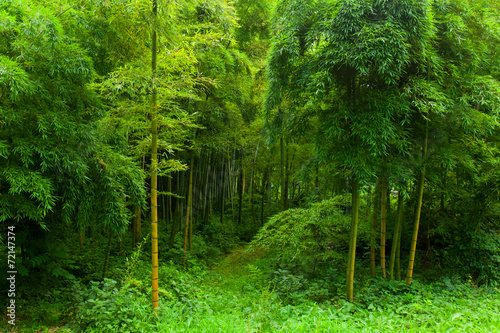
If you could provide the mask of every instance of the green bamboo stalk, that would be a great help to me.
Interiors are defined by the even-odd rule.
[[[404,199],[403,192],[400,190],[398,194],[397,217],[396,224],[393,239],[391,251],[390,262],[390,279],[393,280],[394,278],[394,270],[396,258],[397,249],[398,249],[401,232],[403,216],[404,206]]]
[[[381,226],[380,249],[380,258],[382,273],[384,278],[386,278],[386,247],[385,249],[386,241],[386,214],[387,192],[387,181],[385,177],[383,177],[381,183]]]
[[[376,275],[376,251],[375,247],[376,239],[376,234],[378,215],[378,196],[380,192],[380,178],[378,178],[375,187],[375,192],[373,198],[373,204],[372,227],[371,237],[370,254],[370,261],[371,275],[374,276]]]
[[[192,198],[193,173],[194,161],[193,156],[191,159],[190,172],[189,179],[188,198],[185,229],[184,238],[183,250],[184,248],[183,264],[184,264],[186,260],[187,248],[189,231],[190,219],[190,213]]]
[[[357,237],[357,232],[359,216],[359,180],[355,177],[353,177],[352,186],[352,217],[350,239],[348,258],[347,271],[347,287],[346,285],[347,293],[347,298],[350,303],[354,300],[353,292],[354,270],[355,266],[356,241]]]

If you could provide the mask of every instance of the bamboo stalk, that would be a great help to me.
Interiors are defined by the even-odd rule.
[[[382,273],[384,278],[386,278],[386,247],[385,249],[386,241],[386,213],[387,191],[387,181],[385,177],[383,177],[381,183],[381,226],[380,249],[380,258]]]
[[[251,208],[253,220],[254,225],[256,225],[256,216],[254,204],[254,185],[253,187],[255,172],[254,174],[256,160],[259,146],[259,144],[257,144],[257,145],[253,161],[252,168],[251,177],[250,188],[251,196],[250,194]]]
[[[190,190],[191,201],[190,206],[190,214],[189,233],[189,251],[192,251],[192,237],[194,220],[193,219],[193,210],[194,200],[193,193],[195,192],[196,186],[196,180],[195,178],[192,182],[192,190]],[[191,178],[193,177],[191,176],[190,176]]]
[[[396,257],[397,249],[398,249],[401,232],[402,223],[404,207],[404,199],[403,192],[400,190],[398,194],[397,213],[397,217],[395,229],[393,239],[391,251],[390,262],[390,279],[393,280],[394,278],[394,272]]]
[[[186,220],[184,238],[184,243],[183,250],[184,248],[183,264],[185,263],[186,259],[187,250],[188,238],[190,219],[190,212],[192,197],[192,186],[193,174],[194,160],[192,156],[191,160],[190,173],[189,180],[188,199],[186,216]]]
[[[221,169],[222,187],[221,209],[220,218],[220,222],[222,226],[224,223],[223,219],[224,215],[224,205],[225,187],[225,180],[224,165],[225,167],[224,157],[223,157]]]
[[[376,251],[375,247],[376,239],[376,233],[378,217],[378,206],[379,208],[378,196],[380,192],[380,178],[378,178],[375,187],[375,192],[373,198],[373,204],[372,227],[371,237],[370,254],[370,261],[371,275],[374,276],[376,275]]]
[[[242,209],[243,186],[243,168],[242,161],[241,159],[240,165],[238,176],[238,197],[239,195],[238,201],[239,205],[238,210],[238,225],[241,225]],[[242,158],[243,154],[242,152],[241,154],[241,158]]]
[[[351,228],[349,250],[348,257],[346,289],[347,291],[347,298],[349,302],[353,302],[354,297],[353,294],[353,286],[354,278],[355,260],[356,246],[357,236],[357,232],[359,216],[359,182],[357,178],[358,177],[354,177],[352,185],[352,215]]]
[[[157,311],[159,306],[158,289],[158,212],[157,189],[158,144],[157,113],[158,115],[157,102],[157,91],[155,82],[157,59],[157,33],[155,28],[153,28],[152,39],[152,105],[151,109],[152,115],[152,121],[151,130],[152,134],[151,155],[151,224],[152,258],[152,301],[154,311]],[[157,14],[157,0],[153,0],[153,6],[152,10],[154,19],[156,22]]]
[[[418,191],[418,198],[415,215],[414,226],[410,251],[409,263],[408,266],[406,282],[407,284],[411,284],[413,275],[413,271],[415,258],[416,246],[418,234],[420,218],[422,204],[423,194],[425,175],[425,159],[427,154],[428,136],[428,120],[426,123],[426,131],[423,152],[423,163],[421,176]]]

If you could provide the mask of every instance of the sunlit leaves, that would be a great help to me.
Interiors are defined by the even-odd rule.
[[[33,221],[45,229],[57,214],[57,221],[74,222],[80,227],[99,221],[97,227],[110,228],[119,233],[127,225],[128,213],[125,200],[140,204],[144,198],[143,174],[139,168],[119,151],[113,151],[109,146],[117,142],[105,142],[100,134],[97,120],[103,114],[102,105],[88,85],[94,77],[93,61],[87,51],[73,34],[77,31],[74,27],[83,16],[80,5],[69,5],[63,2],[54,2],[47,6],[37,1],[23,1],[0,5],[3,20],[0,52],[0,143],[0,220]]]
[[[17,62],[11,60],[7,57],[3,55],[0,55],[0,98],[4,98],[9,99],[15,102],[19,99],[20,95],[29,94],[32,92],[33,88],[27,74],[23,69]]]

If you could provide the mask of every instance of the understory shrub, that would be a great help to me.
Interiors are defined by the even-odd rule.
[[[331,199],[312,204],[310,208],[304,209],[291,209],[280,213],[272,217],[261,229],[250,244],[249,251],[265,249],[266,255],[275,259],[276,266],[287,265],[299,267],[308,274],[313,274],[318,264],[325,261],[343,260],[349,241],[350,216],[345,214],[343,208],[349,200],[347,196],[337,196]],[[369,239],[369,228],[360,226],[358,233],[358,239]]]
[[[146,327],[151,326],[153,322],[151,307],[148,297],[133,286],[127,285],[120,287],[116,281],[110,279],[106,279],[102,282],[91,282],[91,286],[81,293],[82,300],[77,306],[76,323],[81,330],[93,329],[105,331],[134,332],[140,331]]]

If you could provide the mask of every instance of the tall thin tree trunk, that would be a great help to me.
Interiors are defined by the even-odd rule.
[[[396,278],[397,281],[401,281],[401,262],[400,258],[401,250],[401,237],[402,233],[403,225],[401,225],[401,229],[399,234],[398,236],[397,245],[395,262]]]
[[[375,246],[376,240],[376,233],[378,217],[379,200],[380,188],[380,178],[378,178],[375,187],[373,198],[373,204],[372,227],[371,237],[370,254],[370,261],[371,275],[374,276],[376,275],[376,250]]]
[[[204,214],[205,216],[209,216],[210,215],[209,213],[205,213],[206,207],[208,207],[208,206],[210,199],[209,197],[210,193],[210,189],[209,180],[211,169],[211,155],[210,153],[208,161],[206,174],[205,191],[205,197]]]
[[[193,179],[192,184],[191,196],[190,210],[190,214],[189,233],[189,251],[192,251],[192,237],[194,220],[193,217],[193,210],[194,200],[193,193],[197,192],[196,191],[196,179]]]
[[[141,209],[140,205],[134,205],[134,210],[133,229],[133,246],[135,247],[140,240],[141,238]]]
[[[222,226],[224,224],[223,217],[224,219],[224,215],[225,193],[225,180],[224,165],[225,167],[224,157],[223,159],[221,169],[222,188],[221,208],[220,218],[220,222]]]
[[[387,192],[386,209],[386,217],[391,215],[391,194],[390,185],[388,182]]]
[[[187,250],[188,238],[189,230],[190,216],[190,212],[192,197],[192,185],[193,175],[194,159],[195,158],[191,157],[189,181],[188,198],[187,206],[186,219],[184,238],[184,242],[183,249],[184,249],[183,264],[185,263],[186,259]]]
[[[319,165],[316,165],[316,171],[315,186],[318,190],[319,188]]]
[[[256,225],[256,216],[254,204],[254,185],[253,187],[255,172],[254,174],[256,160],[259,146],[259,144],[257,144],[257,145],[253,161],[252,165],[251,180],[250,190],[251,194],[250,196],[251,198],[251,208],[253,220],[253,224]]]
[[[178,220],[180,220],[179,216],[180,206],[179,202],[179,198],[175,198],[176,206],[176,208],[172,217],[172,221],[170,237],[169,242],[169,249],[173,248],[175,239],[175,235],[177,231]],[[177,188],[177,194],[180,194],[180,185],[179,187],[180,181],[180,176],[178,171],[177,174],[177,180],[176,184]]]
[[[347,298],[349,302],[353,302],[354,297],[353,290],[354,275],[355,263],[356,243],[357,239],[357,232],[359,216],[359,181],[357,177],[353,177],[352,184],[352,217],[349,248],[347,268],[347,284],[346,288],[347,294]]]
[[[246,183],[245,170],[243,167],[242,171],[243,169],[243,182],[242,180],[243,188],[243,194],[247,193],[248,190],[247,190]],[[247,191],[245,191],[246,189]]]
[[[396,223],[393,239],[391,251],[390,262],[390,279],[393,280],[394,278],[394,270],[396,259],[397,250],[398,250],[401,233],[402,224],[404,208],[404,197],[403,192],[401,189],[398,194],[397,214],[397,218]]]
[[[169,191],[168,200],[168,211],[167,209],[168,215],[168,221],[171,221],[173,224],[172,209],[172,197],[171,192],[172,194],[172,180],[171,175],[169,175],[168,182],[168,193]]]
[[[269,177],[268,182],[268,207],[271,208],[272,208],[272,167],[271,169],[268,176]]]
[[[162,194],[161,198],[162,206],[162,215],[164,223],[166,224],[167,220],[166,213],[165,196],[165,194]],[[165,192],[164,176],[160,178],[161,182],[161,190]]]
[[[285,209],[288,209],[289,207],[289,177],[291,166],[290,164],[293,163],[293,155],[292,157],[292,161],[289,165],[289,145],[287,145],[286,149],[286,153],[285,172],[285,188],[284,192],[285,200]]]
[[[152,135],[151,154],[151,224],[152,258],[152,302],[153,308],[156,312],[159,306],[158,289],[158,213],[157,190],[158,145],[157,140],[158,135],[157,122],[157,90],[155,81],[156,77],[157,57],[157,34],[155,25],[157,16],[157,0],[153,0],[153,5],[152,9],[154,22],[153,21],[152,44],[152,95],[151,116],[152,120],[151,131]]]
[[[386,250],[385,246],[386,240],[386,213],[387,191],[387,181],[385,177],[383,177],[381,183],[381,226],[380,249],[380,258],[382,273],[384,278],[386,278]]]
[[[238,194],[239,198],[238,199],[239,203],[238,212],[238,225],[241,225],[242,207],[243,187],[243,165],[241,161],[241,165],[239,170],[238,189]],[[243,156],[243,154],[240,155]]]
[[[234,201],[235,190],[234,189],[234,184],[236,183],[236,179],[235,181],[234,177],[236,158],[236,151],[237,150],[233,149],[233,162],[231,167],[230,170],[231,173],[229,177],[230,183],[231,204],[231,210],[232,218],[233,222],[235,220]]]
[[[426,122],[426,129],[424,145],[423,150],[423,160],[422,171],[418,190],[418,194],[416,210],[414,223],[414,227],[411,244],[409,261],[406,280],[406,284],[411,284],[413,275],[413,271],[415,258],[416,246],[419,228],[420,217],[423,197],[423,193],[425,176],[425,159],[427,154],[428,136],[428,119]]]

